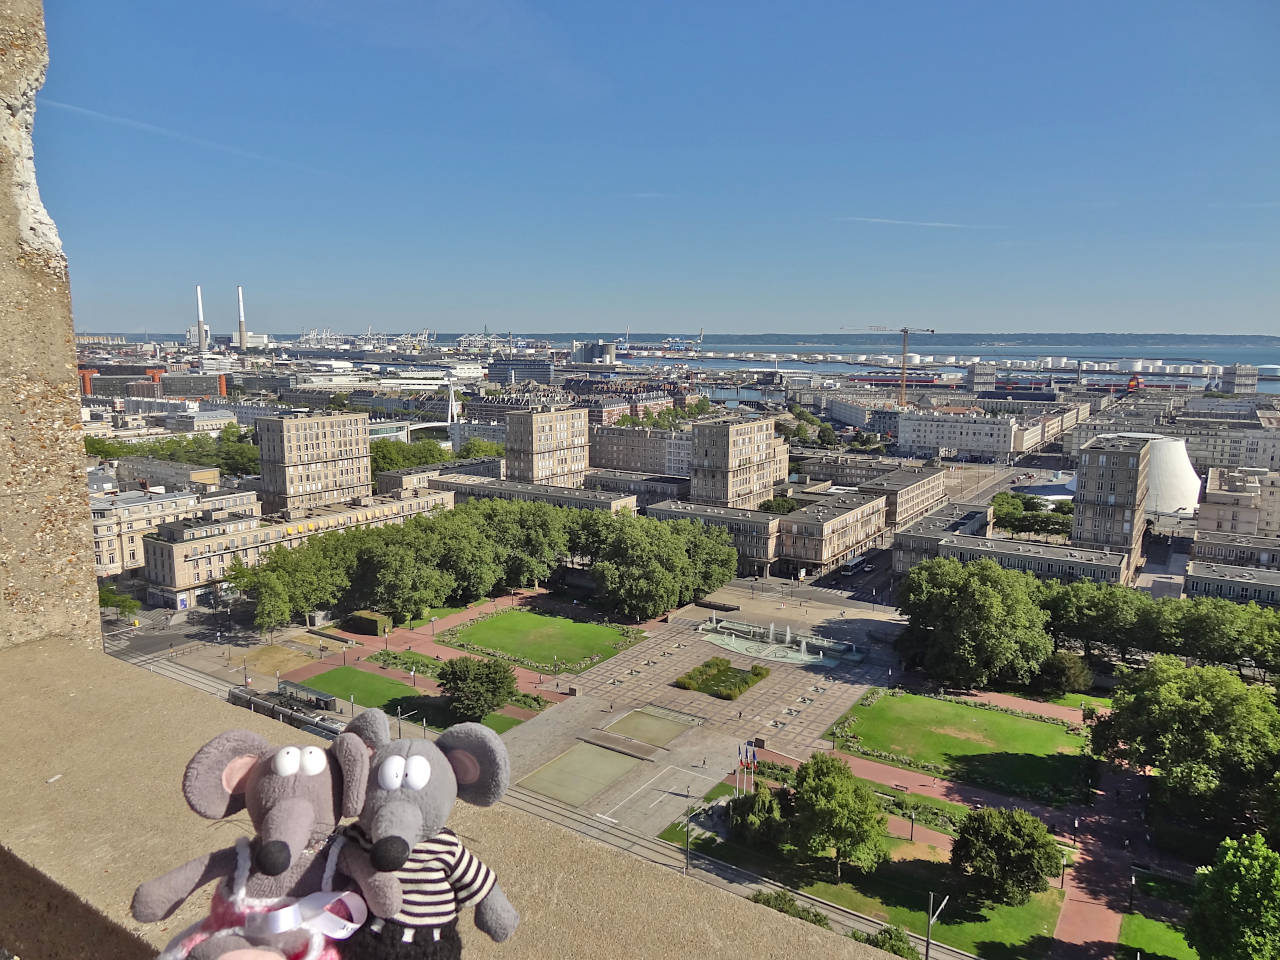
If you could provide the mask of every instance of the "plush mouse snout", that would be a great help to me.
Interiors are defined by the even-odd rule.
[[[400,868],[408,858],[410,851],[410,847],[406,840],[398,836],[387,836],[376,842],[372,847],[370,853],[371,861],[375,869],[381,872],[391,872]]]
[[[288,844],[281,840],[273,840],[261,845],[256,854],[255,861],[257,868],[260,872],[269,876],[278,876],[287,870],[292,860]]]

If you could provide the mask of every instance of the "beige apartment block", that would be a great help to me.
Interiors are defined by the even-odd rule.
[[[1148,489],[1149,438],[1131,435],[1105,435],[1092,438],[1081,450],[1074,504],[1072,543],[1091,548],[1124,550],[1139,554],[1145,525],[1144,512]]]
[[[667,501],[647,507],[646,516],[661,520],[689,520],[726,530],[738,555],[738,573],[749,576],[768,576],[780,556],[781,538],[779,532],[783,517],[767,512],[672,501]]]
[[[691,500],[696,503],[739,509],[753,510],[772,496],[774,483],[786,480],[788,471],[788,445],[775,435],[774,418],[741,419],[695,424],[693,428],[693,448],[691,460]]]
[[[257,493],[250,491],[216,491],[206,494],[188,491],[154,493],[142,490],[108,492],[91,496],[89,500],[93,525],[94,571],[98,577],[107,577],[144,566],[143,536],[162,525],[209,511],[234,510],[243,514],[260,515],[261,507]]]
[[[268,514],[293,509],[305,509],[349,501],[369,494],[371,489],[368,415],[363,413],[307,413],[255,419],[255,431],[259,442],[263,485],[263,508]]]
[[[789,571],[805,577],[818,576],[866,549],[885,532],[886,500],[885,495],[837,494],[800,508],[784,516],[780,525],[782,557]]]
[[[1235,470],[1212,468],[1209,472],[1202,501],[1197,516],[1198,531],[1236,533],[1248,536],[1280,537],[1280,473],[1260,468],[1242,468]]]
[[[176,488],[212,491],[220,486],[220,472],[218,468],[157,459],[148,457],[125,457],[120,459],[115,471],[117,482],[124,490],[137,486],[146,487],[162,486],[167,489]]]
[[[585,407],[544,411],[511,412],[507,416],[506,461],[507,478],[515,481],[565,487],[581,487],[589,459],[589,412]]]
[[[240,513],[206,514],[163,524],[143,540],[144,560],[149,603],[185,610],[216,598],[218,587],[235,557],[252,567],[275,546],[295,547],[314,535],[332,531],[401,523],[413,517],[453,507],[453,494],[445,491],[421,490],[395,497],[366,497],[352,504],[291,511],[284,516],[262,517]]]
[[[667,430],[659,428],[629,427],[609,425],[592,425],[590,433],[590,466],[595,468],[681,477],[690,477],[690,462],[693,446],[693,433],[688,430]]]

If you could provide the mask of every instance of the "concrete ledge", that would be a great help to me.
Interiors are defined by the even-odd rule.
[[[208,891],[163,924],[139,925],[128,916],[129,897],[139,882],[248,831],[247,817],[217,823],[200,819],[184,806],[179,787],[185,763],[200,745],[221,730],[239,727],[256,730],[275,742],[303,742],[308,736],[67,640],[52,638],[0,651],[0,674],[11,731],[0,743],[0,811],[0,843],[8,860],[18,859],[16,897],[0,898],[0,944],[28,959],[66,956],[139,957],[139,939],[156,947],[204,912]],[[511,943],[495,946],[464,921],[464,941],[471,960],[526,958],[789,958],[809,954],[832,958],[872,958],[886,955],[639,859],[510,807],[458,808],[450,824],[493,867],[524,920]]]

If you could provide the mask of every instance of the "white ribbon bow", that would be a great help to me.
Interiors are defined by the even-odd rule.
[[[258,937],[272,936],[300,929],[321,934],[329,939],[340,940],[348,938],[358,930],[368,916],[368,909],[362,897],[353,891],[338,892],[317,892],[303,898],[295,903],[262,913],[247,915],[244,923],[246,934]],[[337,902],[344,903],[352,916],[352,920],[346,920],[328,910]]]

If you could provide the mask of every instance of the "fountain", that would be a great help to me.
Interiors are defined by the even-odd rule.
[[[790,646],[791,644],[791,628],[788,624],[786,628],[785,641],[785,645]]]
[[[775,637],[776,624],[771,621],[769,629],[769,641],[771,644],[776,642]]]
[[[807,640],[802,636],[799,640],[799,650],[802,656],[807,655]]]

